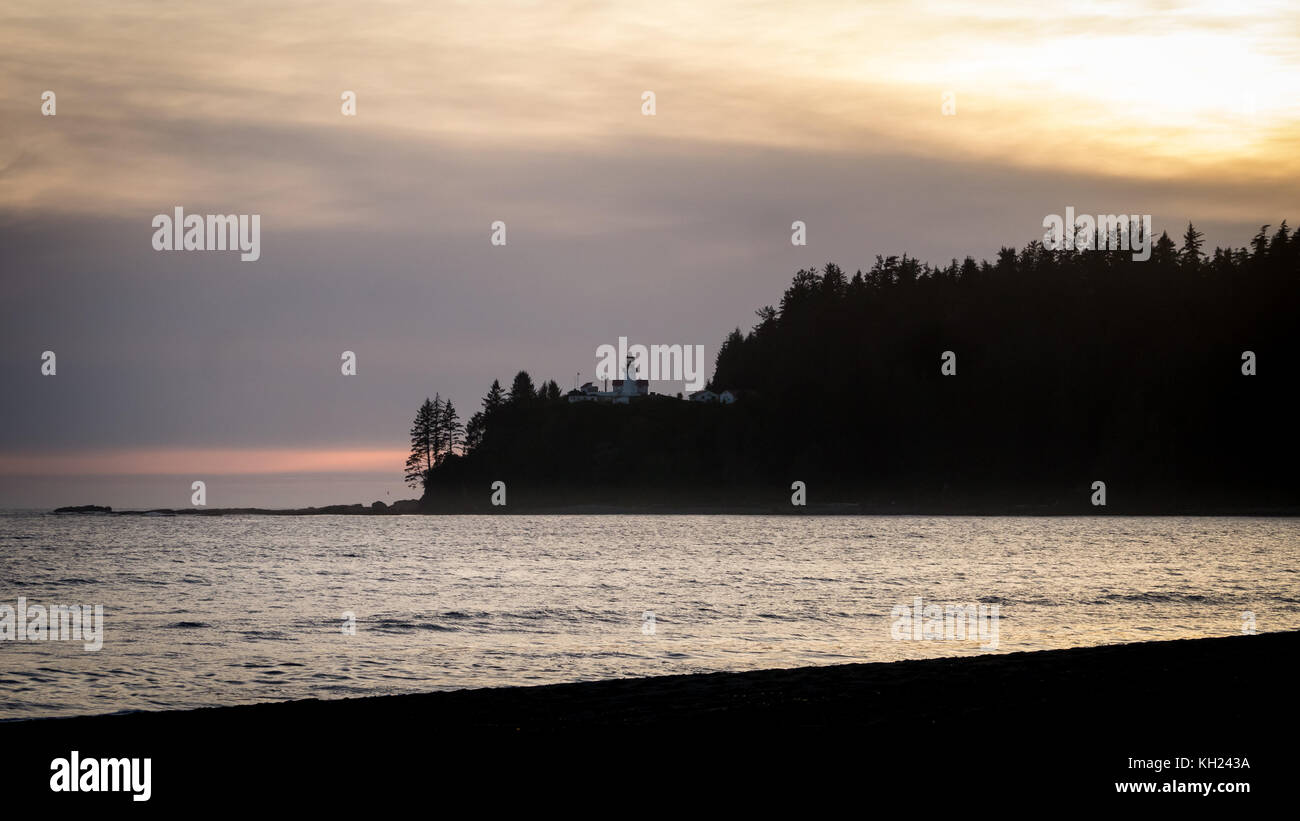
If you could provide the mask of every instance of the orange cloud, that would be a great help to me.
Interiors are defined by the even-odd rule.
[[[136,448],[129,449],[43,455],[19,453],[0,453],[0,475],[33,476],[153,475],[236,475],[343,472],[362,473],[400,472],[406,456],[405,451],[380,449],[239,448],[235,449]]]

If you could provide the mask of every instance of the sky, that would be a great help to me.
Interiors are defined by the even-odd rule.
[[[209,506],[289,507],[411,498],[401,479],[409,425],[421,400],[437,391],[468,418],[495,377],[506,384],[520,368],[567,388],[592,378],[600,344],[701,344],[710,363],[729,329],[753,325],[755,309],[777,303],[794,270],[834,261],[850,271],[902,252],[936,264],[1041,239],[1046,214],[1146,213],[1176,237],[1192,219],[1211,245],[1244,245],[1260,226],[1300,217],[1300,14],[1287,2],[644,2],[106,3],[9,0],[0,11],[0,510],[94,503],[130,508],[189,506],[192,480],[205,480]],[[179,206],[192,214],[260,214],[260,259],[244,263],[237,253],[155,251],[152,219]],[[790,244],[792,221],[807,223],[807,246]],[[341,374],[342,351],[356,352],[357,374]],[[356,93],[356,116],[341,113],[343,91]],[[41,374],[43,352],[56,352],[56,375]],[[505,246],[490,243],[496,220],[508,226]],[[56,114],[42,115],[43,92],[55,92]],[[643,92],[654,92],[654,116],[644,114]],[[675,394],[681,382],[651,386]]]

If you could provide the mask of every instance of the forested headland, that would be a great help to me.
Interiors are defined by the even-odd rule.
[[[873,266],[850,274],[836,264],[798,271],[777,304],[759,308],[752,328],[731,330],[720,347],[709,388],[738,391],[742,399],[727,406],[650,395],[625,405],[568,401],[554,381],[536,384],[521,370],[508,389],[496,382],[464,423],[450,402],[427,400],[414,424],[407,480],[422,491],[425,510],[509,511],[608,506],[653,509],[798,509],[791,506],[792,482],[805,482],[809,509],[945,513],[1295,512],[1300,507],[1294,398],[1300,241],[1285,224],[1262,227],[1246,247],[1204,249],[1200,233],[1190,224],[1180,244],[1162,233],[1145,262],[1126,251],[1046,250],[1041,243],[1001,250],[995,260],[934,266],[906,256],[876,257]],[[500,480],[509,489],[506,507],[492,507],[490,485]],[[1093,505],[1097,481],[1106,483],[1106,507]]]

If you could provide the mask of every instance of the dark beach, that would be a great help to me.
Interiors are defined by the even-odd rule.
[[[548,800],[633,791],[698,786],[741,791],[748,800],[781,792],[797,776],[829,780],[856,793],[906,784],[948,795],[1054,796],[1072,802],[1170,800],[1170,796],[1117,796],[1114,781],[1246,781],[1253,796],[1211,796],[1194,800],[1239,801],[1280,788],[1294,755],[1286,752],[1300,713],[1281,672],[1300,649],[1300,631],[945,659],[690,675],[323,701],[313,700],[184,711],[19,721],[0,725],[4,748],[24,753],[10,762],[8,783],[40,793],[48,780],[48,761],[75,749],[83,754],[153,757],[155,806],[202,794],[219,801],[228,789],[294,803],[309,784],[317,801],[332,801],[331,782],[355,797],[357,779],[374,779],[377,785],[429,781],[430,789],[471,798],[489,781],[547,790]],[[1157,773],[1130,769],[1129,758],[1168,759],[1179,757],[1247,758],[1250,769],[1194,768]],[[212,774],[233,772],[239,783],[214,784]],[[126,796],[60,796],[100,803]]]

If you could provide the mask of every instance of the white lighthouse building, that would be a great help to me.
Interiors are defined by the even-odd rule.
[[[635,357],[628,354],[625,372],[627,378],[612,380],[612,391],[602,391],[590,381],[568,395],[568,402],[597,401],[612,402],[618,404],[628,404],[633,398],[647,396],[649,392],[649,380],[635,379]]]

